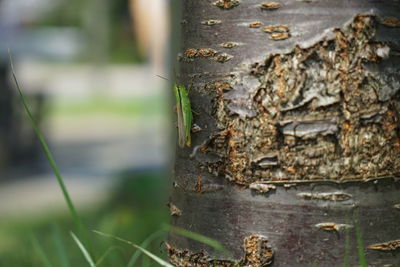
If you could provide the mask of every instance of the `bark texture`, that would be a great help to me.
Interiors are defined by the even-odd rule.
[[[172,234],[168,244],[171,262],[178,266],[269,266],[318,266],[359,265],[364,255],[371,266],[400,265],[400,210],[400,184],[398,180],[400,161],[400,104],[399,100],[400,78],[400,5],[399,1],[284,1],[276,2],[220,0],[216,1],[186,1],[184,3],[182,27],[182,51],[178,58],[181,64],[180,82],[191,89],[190,93],[195,123],[192,148],[177,149],[176,178],[171,205],[180,211],[173,216],[173,225],[217,239],[233,254],[229,257],[195,241]]]

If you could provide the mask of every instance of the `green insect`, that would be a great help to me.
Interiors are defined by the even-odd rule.
[[[178,144],[182,149],[185,145],[189,147],[191,146],[191,136],[192,120],[193,116],[192,115],[192,111],[188,91],[183,85],[177,85],[175,84],[173,88],[176,98],[176,106],[178,126]]]

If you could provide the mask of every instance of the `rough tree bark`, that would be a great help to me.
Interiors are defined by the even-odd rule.
[[[370,266],[400,266],[400,184],[397,178],[400,172],[400,56],[400,2],[396,0],[373,1],[369,0],[317,0],[266,2],[255,0],[184,0],[183,4],[182,37],[179,82],[191,88],[190,95],[194,116],[193,147],[177,150],[175,181],[171,201],[173,225],[216,239],[233,254],[229,257],[203,244],[172,233],[167,245],[171,262],[177,266],[301,266],[356,266],[362,264],[364,256]]]

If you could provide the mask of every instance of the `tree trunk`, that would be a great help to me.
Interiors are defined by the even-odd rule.
[[[179,82],[190,88],[190,95],[195,123],[192,135],[192,148],[177,149],[175,181],[171,201],[173,225],[218,240],[232,255],[227,255],[199,242],[171,233],[167,246],[171,262],[177,266],[358,266],[400,266],[400,184],[397,179],[400,168],[400,104],[399,100],[400,78],[400,1],[340,0],[317,0],[266,2],[251,0],[184,0],[183,7],[182,34]]]

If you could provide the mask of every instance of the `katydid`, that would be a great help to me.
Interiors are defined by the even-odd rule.
[[[178,127],[178,144],[182,149],[186,144],[189,148],[191,145],[191,140],[192,118],[192,111],[189,98],[188,91],[185,86],[181,85],[174,84],[173,89],[175,94],[176,100],[177,123]],[[162,76],[158,75],[157,76],[162,79],[169,80]]]
[[[192,117],[192,113],[189,96],[188,95],[188,90],[182,85],[177,85],[175,84],[173,88],[175,94],[176,100],[176,106],[178,125],[178,144],[182,149],[185,145],[189,147],[191,146],[191,137]]]

